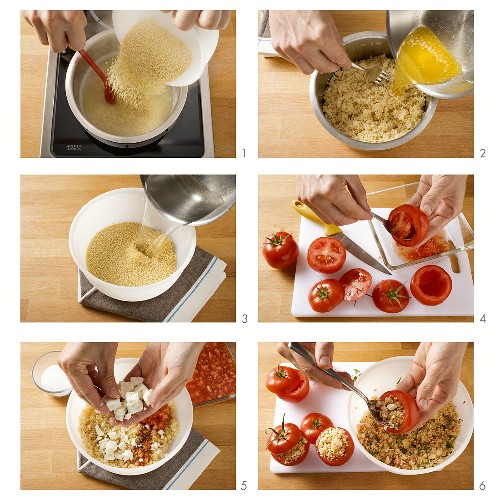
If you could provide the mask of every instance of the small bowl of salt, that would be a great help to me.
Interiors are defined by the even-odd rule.
[[[57,361],[60,351],[51,351],[41,356],[34,364],[32,368],[32,378],[35,385],[41,390],[55,397],[63,397],[68,395],[72,389],[71,385],[67,377],[61,368],[58,366]]]

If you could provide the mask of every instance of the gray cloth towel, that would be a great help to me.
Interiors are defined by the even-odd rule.
[[[109,297],[97,290],[85,297],[83,296],[94,287],[79,269],[79,297],[84,297],[80,304],[84,306],[141,321],[156,322],[163,322],[178,304],[192,288],[192,287],[216,258],[203,250],[197,247],[190,262],[176,282],[164,293],[152,299],[139,302],[132,302],[120,301]]]
[[[87,459],[78,452],[78,470],[81,474],[128,489],[137,490],[160,490],[165,488],[184,465],[191,460],[205,441],[204,437],[192,428],[190,434],[185,444],[177,454],[162,466],[155,470],[145,474],[132,476],[126,476],[112,473],[105,470]]]
[[[259,31],[258,34],[259,38],[271,38],[270,30],[269,25],[269,10],[264,10],[262,11],[261,12],[261,19],[259,27]]]

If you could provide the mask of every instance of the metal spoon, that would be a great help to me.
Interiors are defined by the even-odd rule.
[[[110,104],[115,104],[116,100],[115,96],[113,93],[109,83],[108,78],[91,57],[85,50],[80,50],[79,53],[83,58],[97,74],[102,80],[104,84],[104,96],[106,101]]]
[[[355,393],[364,400],[367,405],[369,411],[372,416],[382,427],[394,428],[396,427],[382,420],[379,410],[377,409],[375,400],[369,400],[369,398],[352,384],[342,377],[336,371],[331,368],[327,369],[323,369],[316,364],[313,358],[307,350],[298,342],[289,342],[288,347],[295,352],[302,356],[314,366],[326,373],[340,382],[346,387]]]

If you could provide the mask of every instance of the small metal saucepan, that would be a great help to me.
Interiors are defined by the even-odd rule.
[[[87,132],[101,142],[114,147],[125,148],[143,147],[153,143],[166,133],[167,129],[171,127],[178,118],[186,102],[188,87],[174,87],[172,111],[169,117],[158,127],[146,133],[134,136],[118,136],[107,133],[99,129],[87,120],[84,113],[83,98],[86,81],[93,71],[77,52],[71,59],[66,76],[65,87],[68,103],[74,115]],[[119,43],[113,30],[106,30],[88,39],[86,43],[85,49],[97,64],[102,67],[103,63],[110,58],[117,56],[119,48]]]

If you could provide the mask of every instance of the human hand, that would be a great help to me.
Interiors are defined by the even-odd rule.
[[[457,392],[462,363],[467,343],[449,342],[432,343],[428,342],[421,342],[417,350],[409,374],[397,385],[397,389],[408,392],[414,396],[420,411],[420,417],[416,429],[434,417],[436,413],[453,399]]]
[[[168,10],[164,10],[161,12],[172,12],[173,20],[177,28],[184,31],[190,30],[193,26],[197,25],[201,28],[212,30],[224,30],[227,26],[229,22],[231,12],[228,10],[176,10],[172,11]]]
[[[58,358],[58,364],[65,373],[78,396],[103,414],[111,415],[110,411],[101,398],[105,395],[114,398],[120,398],[119,390],[114,377],[114,364],[118,344],[105,342],[85,342],[81,343],[67,343]]]
[[[82,10],[24,10],[22,13],[24,18],[29,24],[35,28],[40,42],[44,45],[49,45],[52,51],[56,53],[63,52],[68,46],[75,51],[84,49],[86,42],[86,35],[84,29],[87,23],[86,16]]]
[[[445,226],[461,212],[465,195],[467,175],[422,175],[416,193],[407,203],[418,207],[427,215],[430,222],[430,228],[426,237],[420,245],[426,242],[428,239],[441,232]]]
[[[358,175],[299,175],[297,179],[297,198],[310,208],[326,223],[333,223],[340,226],[354,223],[360,220],[371,220],[370,208],[366,198],[366,192]]]
[[[149,343],[138,362],[123,380],[127,381],[132,377],[142,377],[146,386],[153,390],[149,407],[133,415],[130,419],[122,422],[111,418],[112,425],[119,425],[130,426],[153,414],[167,403],[173,400],[182,390],[193,375],[198,357],[205,343],[171,343]]]
[[[329,11],[310,11],[302,10],[292,11],[270,10],[269,15],[269,22],[272,44],[276,51],[284,58],[293,63],[305,74],[311,74],[315,69],[321,73],[328,73],[336,71],[340,68],[351,68],[351,62],[343,46],[342,38]]]
[[[295,352],[289,349],[287,342],[278,343],[277,352],[288,360],[298,369],[302,372],[310,379],[335,389],[346,389],[341,382],[326,374],[314,366],[304,358]],[[334,352],[334,343],[304,342],[299,343],[305,348],[314,359],[319,367],[326,369],[332,367],[333,356]],[[345,372],[337,372],[344,378],[353,384],[351,376]]]

